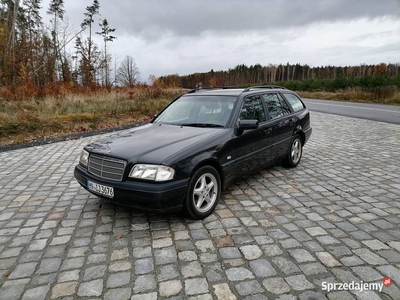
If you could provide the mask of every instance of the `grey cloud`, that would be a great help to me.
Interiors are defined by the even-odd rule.
[[[349,20],[360,18],[375,18],[383,16],[399,16],[399,0],[312,0],[291,1],[277,0],[239,0],[221,1],[211,0],[195,1],[173,0],[165,1],[147,0],[123,1],[119,0],[117,5],[114,1],[100,1],[102,13],[118,31],[139,36],[147,40],[153,40],[168,34],[179,36],[197,36],[206,31],[217,32],[223,31],[232,32],[248,31],[282,28],[311,24],[315,22]]]

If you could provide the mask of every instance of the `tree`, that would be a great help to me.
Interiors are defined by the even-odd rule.
[[[134,61],[134,59],[129,55],[127,55],[121,63],[118,69],[117,76],[117,81],[121,84],[125,86],[132,86],[138,83],[138,82],[140,78],[140,73],[139,69]]]
[[[76,47],[77,53],[80,57],[79,64],[79,72],[81,79],[81,84],[87,86],[93,83],[98,65],[100,60],[100,52],[96,44],[90,43],[89,39],[82,41],[80,37],[76,37]],[[91,54],[90,59],[88,55],[90,46],[91,48]]]
[[[109,69],[108,64],[109,58],[107,54],[107,42],[112,42],[116,37],[111,35],[111,33],[115,32],[116,28],[110,28],[107,19],[105,19],[99,24],[101,28],[101,32],[95,32],[98,34],[102,36],[103,37],[104,45],[104,59],[103,63],[105,71],[105,85],[108,86],[109,84]]]
[[[85,47],[87,51],[87,56],[85,53],[87,63],[86,67],[84,71],[85,72],[86,84],[92,84],[94,77],[94,67],[92,62],[93,58],[92,59],[94,47],[92,39],[92,24],[93,26],[95,16],[99,14],[100,5],[98,0],[93,0],[92,6],[86,6],[86,11],[84,14],[85,18],[81,24],[82,30],[89,28],[89,35],[87,41],[87,47]],[[77,46],[78,44],[82,45],[81,41],[77,41]],[[84,48],[80,48],[81,52],[85,49]]]
[[[54,57],[53,61],[54,69],[52,74],[53,80],[54,81],[56,81],[57,77],[57,73],[58,65],[57,67],[58,60],[60,63],[62,67],[63,63],[62,58],[59,49],[60,48],[58,34],[58,26],[59,20],[63,20],[65,11],[64,8],[64,1],[62,0],[52,0],[49,5],[49,9],[47,10],[47,14],[53,16],[53,18],[51,21],[53,25],[53,28],[51,34],[53,42],[54,52]]]

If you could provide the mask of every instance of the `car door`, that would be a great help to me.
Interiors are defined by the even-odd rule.
[[[272,133],[272,160],[278,160],[282,158],[286,155],[290,145],[292,138],[296,121],[296,116],[292,112],[290,108],[284,99],[277,93],[266,93],[261,96],[267,108],[267,113],[270,120],[268,123],[268,127],[271,129]]]
[[[258,120],[259,124],[258,128],[254,129],[245,130],[239,134],[236,135],[234,143],[235,147],[234,153],[235,165],[235,171],[239,174],[247,172],[269,164],[271,159],[272,137],[272,130],[268,127],[265,109],[259,94],[255,95],[251,95],[244,98],[239,116],[239,120]]]

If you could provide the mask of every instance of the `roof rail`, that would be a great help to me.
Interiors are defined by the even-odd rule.
[[[238,87],[230,86],[216,86],[214,87],[210,86],[212,87],[204,87],[192,89],[187,93],[194,93],[198,91],[205,90],[222,89],[239,89]]]
[[[286,89],[285,87],[276,85],[265,85],[261,86],[251,86],[246,88],[243,92],[246,92],[251,90],[252,89]]]

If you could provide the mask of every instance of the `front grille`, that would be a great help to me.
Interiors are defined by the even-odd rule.
[[[88,171],[91,173],[102,178],[117,181],[121,181],[125,170],[126,162],[121,160],[116,159],[103,156],[93,155],[89,155]]]

